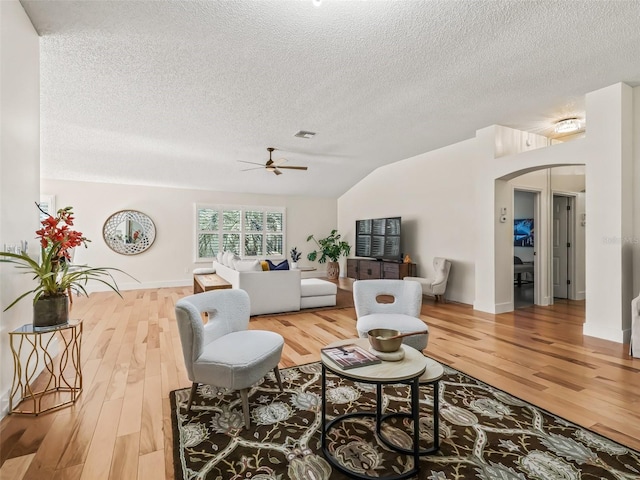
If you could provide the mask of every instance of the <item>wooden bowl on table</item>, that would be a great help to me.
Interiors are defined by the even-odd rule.
[[[380,352],[388,353],[389,352],[395,352],[400,349],[402,342],[402,338],[388,338],[399,335],[399,331],[391,329],[372,329],[367,332],[369,341],[372,348]]]

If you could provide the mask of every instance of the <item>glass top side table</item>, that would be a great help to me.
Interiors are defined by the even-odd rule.
[[[9,400],[9,414],[37,415],[75,403],[82,390],[81,347],[83,327],[82,320],[71,320],[66,324],[54,327],[34,328],[32,324],[27,324],[9,333],[11,350],[14,362],[14,371],[12,387]],[[17,396],[17,403],[13,402]]]

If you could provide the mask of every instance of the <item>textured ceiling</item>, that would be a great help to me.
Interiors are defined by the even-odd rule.
[[[21,1],[41,38],[41,79],[42,177],[51,178],[261,193],[339,196],[375,168],[474,136],[476,130],[496,123],[545,135],[554,121],[573,115],[583,116],[585,93],[619,82],[640,85],[640,1],[353,1],[323,0],[318,8],[309,0],[287,1]],[[263,170],[239,171],[250,166],[237,161],[265,162],[269,145],[279,148],[273,158],[287,157],[289,165],[308,165],[308,172],[289,170],[279,177]],[[292,136],[300,129],[318,132],[312,140]]]

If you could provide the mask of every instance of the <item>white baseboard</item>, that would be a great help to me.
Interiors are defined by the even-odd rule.
[[[514,309],[514,304],[511,300],[511,302],[507,302],[496,304],[495,305],[494,312],[492,313],[499,314],[508,312],[512,312]]]
[[[137,283],[133,282],[127,283],[119,283],[118,285],[119,289],[123,291],[148,289],[193,286],[193,279],[182,279],[180,280],[159,281],[151,282],[143,282]],[[97,292],[112,291],[110,288],[102,284],[95,285],[91,285],[87,289],[87,293]]]
[[[622,330],[623,336],[623,342],[621,342],[626,344],[631,342],[631,328],[626,328]]]
[[[619,343],[624,343],[625,332],[621,329],[617,328],[611,328],[585,323],[583,326],[583,335],[594,337],[602,339],[608,340]]]
[[[474,302],[473,305],[474,310],[476,310],[487,313],[496,314],[504,313],[509,312],[514,310],[514,306],[513,301],[496,304],[482,304],[478,302]]]

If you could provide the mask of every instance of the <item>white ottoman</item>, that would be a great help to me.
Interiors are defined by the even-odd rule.
[[[301,290],[300,309],[332,306],[336,306],[337,285],[331,282],[315,278],[310,278],[306,279],[301,279]]]

